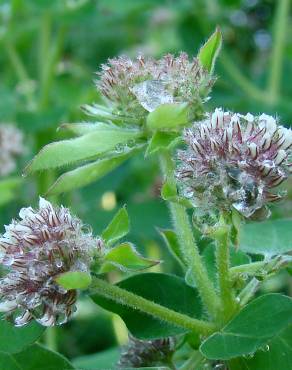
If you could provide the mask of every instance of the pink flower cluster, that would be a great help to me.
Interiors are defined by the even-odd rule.
[[[282,193],[272,191],[288,177],[291,167],[292,130],[278,125],[276,119],[265,114],[254,116],[250,114],[244,115],[224,111],[217,108],[214,113],[208,115],[206,119],[197,123],[192,128],[184,130],[184,138],[188,148],[179,152],[180,163],[178,167],[177,174],[182,194],[191,199],[195,207],[199,207],[206,210],[214,208],[229,210],[232,206],[245,217],[250,217],[264,208],[267,203],[281,199]]]
[[[84,227],[81,221],[70,214],[69,210],[62,206],[54,208],[50,202],[40,198],[39,209],[35,210],[30,207],[21,209],[19,215],[21,220],[13,220],[11,224],[5,227],[6,231],[0,239],[0,261],[7,273],[0,280],[0,312],[5,312],[7,317],[12,319],[17,327],[27,324],[30,320],[35,319],[44,326],[51,326],[66,322],[74,311],[77,292],[73,290],[65,290],[54,281],[59,274],[70,271],[88,271],[94,254],[99,253],[101,246],[98,239],[94,239],[89,231],[84,231]]]

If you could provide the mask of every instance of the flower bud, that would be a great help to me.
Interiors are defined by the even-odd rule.
[[[110,59],[108,64],[102,66],[102,70],[99,74],[100,78],[97,85],[101,92],[115,107],[116,113],[139,120],[144,118],[148,113],[153,111],[162,104],[171,103],[190,103],[194,113],[201,104],[213,84],[213,80],[207,71],[206,72],[195,57],[191,61],[186,53],[182,53],[177,57],[169,54],[158,60],[147,58],[140,56],[133,60],[124,56],[118,58]]]
[[[34,319],[44,326],[52,326],[56,324],[61,324],[67,321],[74,311],[77,294],[76,290],[67,290],[58,285],[55,280],[60,274],[71,271],[89,272],[89,268],[94,256],[101,253],[102,245],[99,240],[94,239],[90,231],[85,231],[84,226],[80,220],[70,214],[69,210],[63,207],[53,207],[51,203],[44,199],[40,198],[38,211],[30,207],[21,209],[19,215],[21,220],[13,220],[11,224],[5,227],[6,232],[0,239],[0,262],[8,272],[0,281],[0,311],[6,313],[7,317],[13,320],[16,326],[26,325],[30,320]]]
[[[272,190],[279,185],[288,177],[291,164],[292,130],[277,125],[276,119],[265,114],[256,117],[250,114],[244,115],[225,112],[217,108],[214,113],[184,132],[184,138],[188,149],[179,152],[178,156],[180,161],[177,171],[177,176],[182,194],[192,200],[194,206],[208,213],[210,209],[229,210],[233,207],[246,218],[252,217],[263,209],[268,203],[281,199],[282,195],[280,191],[276,193]]]
[[[176,342],[174,338],[165,338],[153,340],[140,340],[129,335],[129,342],[127,346],[122,353],[119,361],[118,366],[122,368],[127,367],[145,367],[158,365],[162,365],[168,363],[171,357],[175,350]]]

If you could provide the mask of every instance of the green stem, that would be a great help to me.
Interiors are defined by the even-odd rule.
[[[281,83],[282,73],[282,67],[285,48],[285,37],[287,34],[287,27],[288,23],[289,13],[290,0],[278,0],[274,24],[273,29],[273,47],[271,55],[271,66],[269,78],[269,94],[271,103],[275,103],[279,96],[279,91]]]
[[[242,305],[242,307],[248,303],[248,302],[254,295],[258,289],[260,284],[260,282],[258,279],[254,278],[246,285],[246,286],[241,292],[238,296],[238,300],[241,307]]]
[[[202,300],[206,307],[208,312],[212,317],[216,317],[220,306],[220,303],[213,284],[209,278],[205,267],[202,261],[197,244],[196,244],[189,219],[185,207],[177,203],[169,202],[169,207],[171,214],[175,231],[178,237],[180,245],[185,262],[190,269],[193,276],[196,282],[198,290],[202,299]],[[161,156],[161,166],[163,174],[171,184],[176,186],[174,175],[174,167],[172,159],[169,153],[165,151]]]
[[[12,66],[13,66],[16,74],[20,82],[23,86],[23,92],[25,97],[27,101],[27,103],[30,109],[33,109],[35,105],[34,98],[31,86],[31,81],[24,65],[14,45],[9,37],[8,37],[6,38],[5,38],[3,43]]]
[[[192,356],[178,369],[181,370],[193,370],[200,366],[204,360],[204,358],[200,352],[196,351],[192,354]]]
[[[260,270],[268,265],[268,262],[266,261],[257,261],[259,262],[254,262],[249,264],[245,264],[236,266],[230,268],[230,274],[232,279],[235,279],[238,275],[247,273],[245,274],[251,275],[255,274]]]
[[[253,275],[261,275],[265,276],[268,274],[290,265],[292,261],[292,257],[289,255],[282,255],[274,258],[270,260],[259,261],[248,264],[245,264],[232,267],[230,270],[231,279],[234,280],[242,274]]]
[[[57,328],[55,327],[50,327],[46,329],[44,336],[44,341],[47,348],[53,351],[57,351],[58,350],[57,345]]]
[[[233,63],[231,57],[222,51],[219,60],[225,71],[235,82],[249,97],[261,102],[267,103],[268,99],[268,95],[263,91],[253,84],[248,78],[243,75],[241,71],[235,63]]]
[[[39,51],[39,71],[40,87],[39,106],[39,110],[47,107],[49,100],[49,95],[51,87],[53,80],[55,69],[58,59],[63,41],[64,35],[64,28],[59,29],[56,37],[52,40],[52,14],[48,11],[44,13],[43,18],[41,24],[40,34]]]
[[[150,315],[163,321],[165,321],[174,325],[180,327],[199,333],[203,335],[208,335],[215,331],[215,326],[211,323],[201,320],[195,319],[183,314],[179,313],[155,303],[115,285],[110,284],[105,281],[95,277],[92,286],[92,294],[97,293],[102,296],[119,303]]]
[[[218,274],[218,280],[220,292],[220,296],[223,310],[223,320],[228,320],[234,311],[236,302],[232,287],[232,281],[230,277],[230,262],[229,239],[229,234],[227,226],[223,225],[217,232],[216,239],[216,258]]]

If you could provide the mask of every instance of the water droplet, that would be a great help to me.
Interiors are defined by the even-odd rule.
[[[241,279],[245,281],[248,280],[249,276],[247,273],[241,273],[239,276]]]
[[[86,224],[84,226],[83,224],[81,230],[84,234],[88,234],[91,235],[92,233],[92,227],[90,225]]]
[[[252,359],[254,357],[255,353],[249,353],[249,354],[242,356],[247,359]]]
[[[56,259],[55,262],[55,264],[57,268],[61,268],[63,265],[63,261],[60,259]]]
[[[219,370],[223,370],[225,367],[225,365],[221,363],[220,364],[216,364],[214,368],[214,369]]]
[[[124,151],[124,149],[125,145],[123,144],[117,144],[115,147],[115,151],[119,153]]]
[[[150,112],[154,111],[156,108],[162,104],[173,103],[173,96],[165,89],[165,85],[162,81],[156,80],[148,80],[143,82],[136,84],[131,90],[138,100],[144,109]]]
[[[268,345],[264,345],[264,346],[259,349],[264,352],[268,352],[270,350],[270,346],[267,344]]]

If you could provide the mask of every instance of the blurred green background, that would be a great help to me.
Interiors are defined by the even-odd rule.
[[[81,112],[80,105],[100,101],[99,96],[94,85],[95,73],[108,58],[121,54],[134,56],[138,53],[158,57],[165,53],[185,51],[193,56],[218,24],[223,31],[224,44],[216,68],[217,79],[208,108],[222,106],[226,109],[257,114],[261,112],[276,114],[288,127],[292,114],[292,41],[291,36],[292,26],[289,0],[172,0],[0,0],[0,123],[12,122],[24,132],[26,150],[12,178],[17,180],[8,192],[2,191],[0,198],[0,220],[2,225],[17,215],[21,206],[36,205],[39,193],[43,195],[58,174],[50,172],[26,178],[20,177],[24,166],[43,145],[63,137],[57,130],[59,125],[68,122],[85,122],[88,118]],[[127,204],[132,226],[130,239],[136,243],[138,249],[151,257],[163,259],[164,263],[156,269],[180,273],[179,269],[167,254],[155,227],[170,227],[167,208],[159,197],[160,179],[156,158],[145,161],[142,156],[128,162],[97,183],[53,200],[71,207],[76,214],[92,227],[96,234],[100,232],[120,206]],[[97,352],[126,341],[126,331],[119,319],[97,309],[86,300],[81,300],[79,309],[75,319],[63,327],[50,332],[45,339],[50,346],[55,347],[70,358]],[[274,207],[274,217],[291,215],[292,186],[287,201]],[[276,290],[282,287],[282,280],[276,281],[267,289]]]

